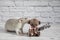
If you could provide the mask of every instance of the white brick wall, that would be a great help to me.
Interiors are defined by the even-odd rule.
[[[44,11],[42,12],[47,11],[52,11],[52,8],[50,7],[35,7],[35,11]]]
[[[48,2],[44,2],[43,0],[43,2],[39,1],[24,1],[24,6],[48,6]]]
[[[6,20],[10,18],[14,18],[27,17],[36,18],[34,17],[38,18],[41,22],[46,22],[59,23],[60,21],[60,0],[0,0],[0,22],[6,22]]]

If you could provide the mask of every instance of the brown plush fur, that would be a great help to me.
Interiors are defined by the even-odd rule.
[[[33,19],[29,20],[28,24],[32,25],[31,26],[29,30],[29,36],[39,36],[40,34],[39,30],[38,32],[38,27],[37,27],[40,23],[40,21],[36,19]]]
[[[40,31],[39,33],[38,28],[34,27],[36,28],[29,29],[29,36],[39,36],[40,35]]]

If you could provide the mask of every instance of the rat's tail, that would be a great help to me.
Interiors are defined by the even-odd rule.
[[[42,26],[38,28],[38,32],[39,31],[52,27],[51,26],[48,22],[48,24]]]

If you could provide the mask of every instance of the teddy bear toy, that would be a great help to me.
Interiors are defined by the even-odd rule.
[[[39,32],[37,27],[30,27],[29,30],[29,36],[39,36],[40,34],[40,30]]]

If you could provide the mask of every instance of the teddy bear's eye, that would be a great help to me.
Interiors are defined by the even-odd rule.
[[[21,21],[23,21],[22,19]]]

